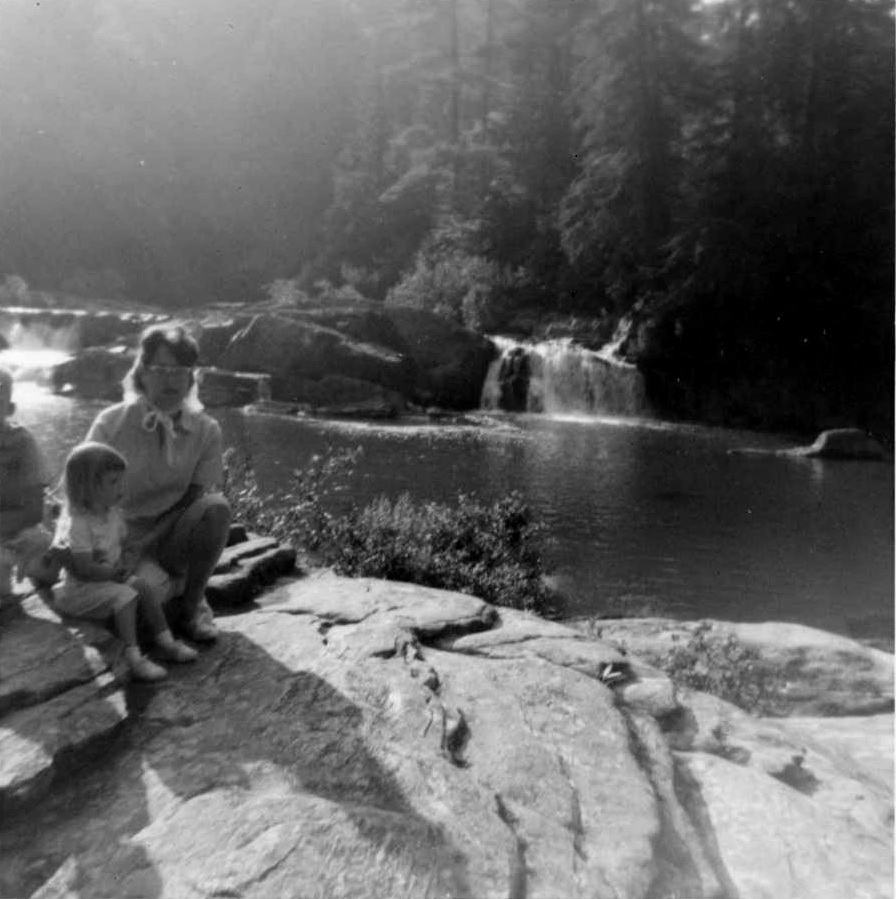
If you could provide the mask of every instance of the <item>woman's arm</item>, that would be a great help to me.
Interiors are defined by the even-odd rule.
[[[172,512],[179,511],[187,508],[205,492],[205,488],[199,484],[191,483],[180,499],[165,513],[166,515]]]

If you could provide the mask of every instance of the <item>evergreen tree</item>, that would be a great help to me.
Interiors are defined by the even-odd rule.
[[[697,24],[690,0],[601,0],[584,23],[576,50],[578,62],[573,76],[580,143],[577,174],[563,199],[560,217],[564,248],[572,262],[582,271],[598,276],[615,308],[625,310],[650,288],[676,224],[680,192],[682,139],[692,93],[696,88],[700,61]]]

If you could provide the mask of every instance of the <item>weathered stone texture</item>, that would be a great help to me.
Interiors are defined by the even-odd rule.
[[[46,688],[0,719],[3,772],[23,764],[18,744],[28,739],[49,758],[60,758],[61,733],[93,750],[70,754],[79,764],[30,770],[9,779],[21,809],[1,822],[0,896],[169,899],[339,897],[515,899],[655,899],[666,896],[731,898],[887,897],[891,891],[892,787],[870,760],[855,767],[853,731],[842,725],[836,743],[816,720],[759,719],[704,693],[678,693],[660,671],[572,628],[491,606],[473,597],[408,585],[322,574],[279,584],[265,592],[263,607],[219,620],[223,634],[216,645],[157,685],[128,685],[122,694],[108,672],[96,676],[56,654],[67,689]],[[78,690],[107,708],[96,728],[80,710]],[[892,733],[874,718],[879,751],[892,757]],[[43,726],[55,703],[67,706],[56,731]]]

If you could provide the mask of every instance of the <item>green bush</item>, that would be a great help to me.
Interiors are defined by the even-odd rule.
[[[413,264],[389,290],[385,301],[387,305],[425,309],[476,330],[489,330],[496,322],[495,316],[505,302],[505,296],[519,280],[518,273],[503,268],[483,255],[478,246],[477,229],[474,223],[460,219],[452,219],[444,222],[428,236],[414,257]]]
[[[517,493],[487,505],[461,493],[455,505],[414,502],[407,493],[394,501],[382,496],[362,508],[353,507],[344,513],[332,513],[328,500],[357,460],[359,449],[314,458],[304,470],[295,472],[291,484],[276,496],[262,496],[249,461],[228,452],[224,490],[234,510],[234,518],[256,531],[268,534],[315,553],[315,561],[347,576],[398,580],[470,594],[495,604],[548,613],[552,596],[543,579],[545,571],[537,546],[543,535],[543,526],[533,521],[530,510]]]
[[[701,622],[686,641],[680,642],[666,653],[650,660],[663,670],[679,685],[711,694],[734,704],[745,710],[759,714],[775,714],[779,707],[779,699],[785,686],[783,677],[763,663],[757,651],[743,645],[735,634],[729,632],[722,635],[714,634],[709,623]]]
[[[318,551],[330,542],[336,518],[325,506],[326,497],[338,489],[338,482],[350,473],[360,453],[359,449],[329,453],[325,456],[314,455],[304,469],[294,471],[288,485],[276,495],[263,495],[260,489],[250,460],[231,449],[225,453],[225,471],[223,491],[232,508],[234,520],[243,523],[251,530],[273,536],[282,541],[313,551]]]
[[[548,604],[548,592],[543,580],[544,568],[535,544],[543,529],[532,520],[531,512],[516,493],[486,506],[466,495],[459,495],[457,504],[415,503],[406,493],[394,501],[382,497],[334,522],[331,562],[340,574],[401,580],[470,594],[500,605],[545,612]]]

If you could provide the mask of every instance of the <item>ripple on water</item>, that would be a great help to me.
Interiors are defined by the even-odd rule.
[[[362,446],[364,451],[339,498],[363,504],[379,494],[395,497],[406,490],[419,500],[452,501],[461,490],[488,501],[518,489],[554,538],[547,552],[577,614],[644,606],[666,614],[754,620],[794,620],[861,637],[893,627],[893,471],[891,466],[787,459],[769,455],[731,455],[731,447],[784,445],[782,437],[676,425],[552,420],[542,416],[466,416],[463,424],[430,420],[383,422],[338,421],[216,410],[228,446],[241,445],[253,461],[265,492],[274,492],[314,455]],[[102,403],[55,396],[36,385],[21,381],[15,386],[20,420],[35,432],[56,474],[69,448],[82,439]]]

